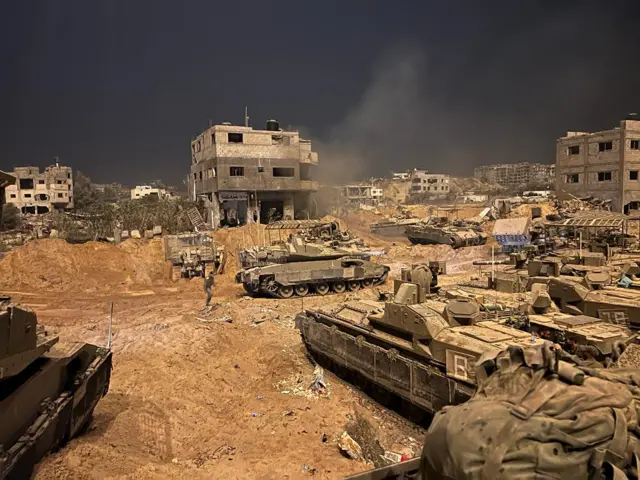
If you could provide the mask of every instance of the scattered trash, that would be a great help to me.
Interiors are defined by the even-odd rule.
[[[320,366],[316,366],[314,370],[314,378],[309,387],[312,391],[322,390],[326,389],[326,384],[324,378],[324,374],[323,370]]]
[[[257,417],[261,414],[254,412],[250,415],[253,417]]]
[[[264,318],[261,318],[257,319],[253,319],[254,326],[255,325],[260,324],[265,322],[267,320]]]
[[[358,460],[362,459],[362,450],[359,444],[345,431],[341,436],[338,441],[338,446],[342,454],[349,458],[354,460]]]
[[[263,395],[259,394],[257,397],[258,400],[262,400],[264,397]]]
[[[170,327],[169,326],[168,324],[161,323],[163,324],[155,324],[151,327],[153,331],[154,330],[162,330]]]
[[[327,437],[326,433],[323,433],[321,439],[322,443],[326,443],[328,440],[328,435]]]
[[[285,410],[282,414],[282,416],[294,416],[294,412],[291,410]]]

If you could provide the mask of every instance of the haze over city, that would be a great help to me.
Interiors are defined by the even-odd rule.
[[[638,2],[562,2],[562,6],[540,2],[376,2],[268,3],[251,1],[238,5],[197,1],[181,4],[165,1],[152,3],[59,1],[13,2],[2,7],[0,58],[5,68],[0,76],[2,167],[50,164],[54,157],[101,182],[133,183],[155,178],[175,183],[189,171],[189,142],[211,122],[243,124],[244,107],[248,105],[251,126],[262,128],[269,117],[296,128],[313,141],[325,176],[339,165],[342,179],[387,174],[391,169],[422,168],[456,175],[471,176],[473,167],[485,163],[554,162],[555,140],[567,130],[605,130],[640,105],[640,37],[637,30]]]

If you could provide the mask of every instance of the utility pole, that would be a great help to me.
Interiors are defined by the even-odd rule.
[[[248,107],[246,105],[245,108],[245,115],[244,113],[245,120],[245,127],[248,127],[249,125]]]

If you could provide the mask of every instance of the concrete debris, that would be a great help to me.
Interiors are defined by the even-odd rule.
[[[321,366],[316,366],[314,370],[314,378],[309,387],[313,391],[317,391],[326,389],[326,384],[324,378],[324,372]]]
[[[126,240],[126,239],[130,238],[130,232],[127,230],[122,230],[121,235],[122,240]]]
[[[141,237],[140,231],[138,230],[132,230],[130,233],[130,237],[134,239],[140,239]]]
[[[356,460],[362,460],[362,450],[359,444],[345,431],[340,437],[338,441],[338,446],[342,454],[351,459]]]
[[[155,227],[154,225],[152,232],[154,236],[158,236],[162,235],[162,226],[156,225]]]
[[[232,323],[233,319],[229,316],[223,316],[221,317],[207,319],[199,317],[196,317],[199,322],[203,323]]]
[[[147,239],[152,239],[154,236],[153,230],[145,230],[144,233],[144,238]]]

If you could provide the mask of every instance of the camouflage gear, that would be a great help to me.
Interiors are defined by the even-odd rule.
[[[488,355],[479,360],[476,374],[479,386],[475,395],[466,404],[445,408],[436,415],[425,439],[421,470],[425,478],[477,479],[606,478],[626,479],[638,463],[639,443],[637,421],[640,410],[640,391],[634,386],[640,384],[640,371],[636,369],[593,369],[559,360],[549,343],[542,346],[526,348],[513,346],[497,355]]]

